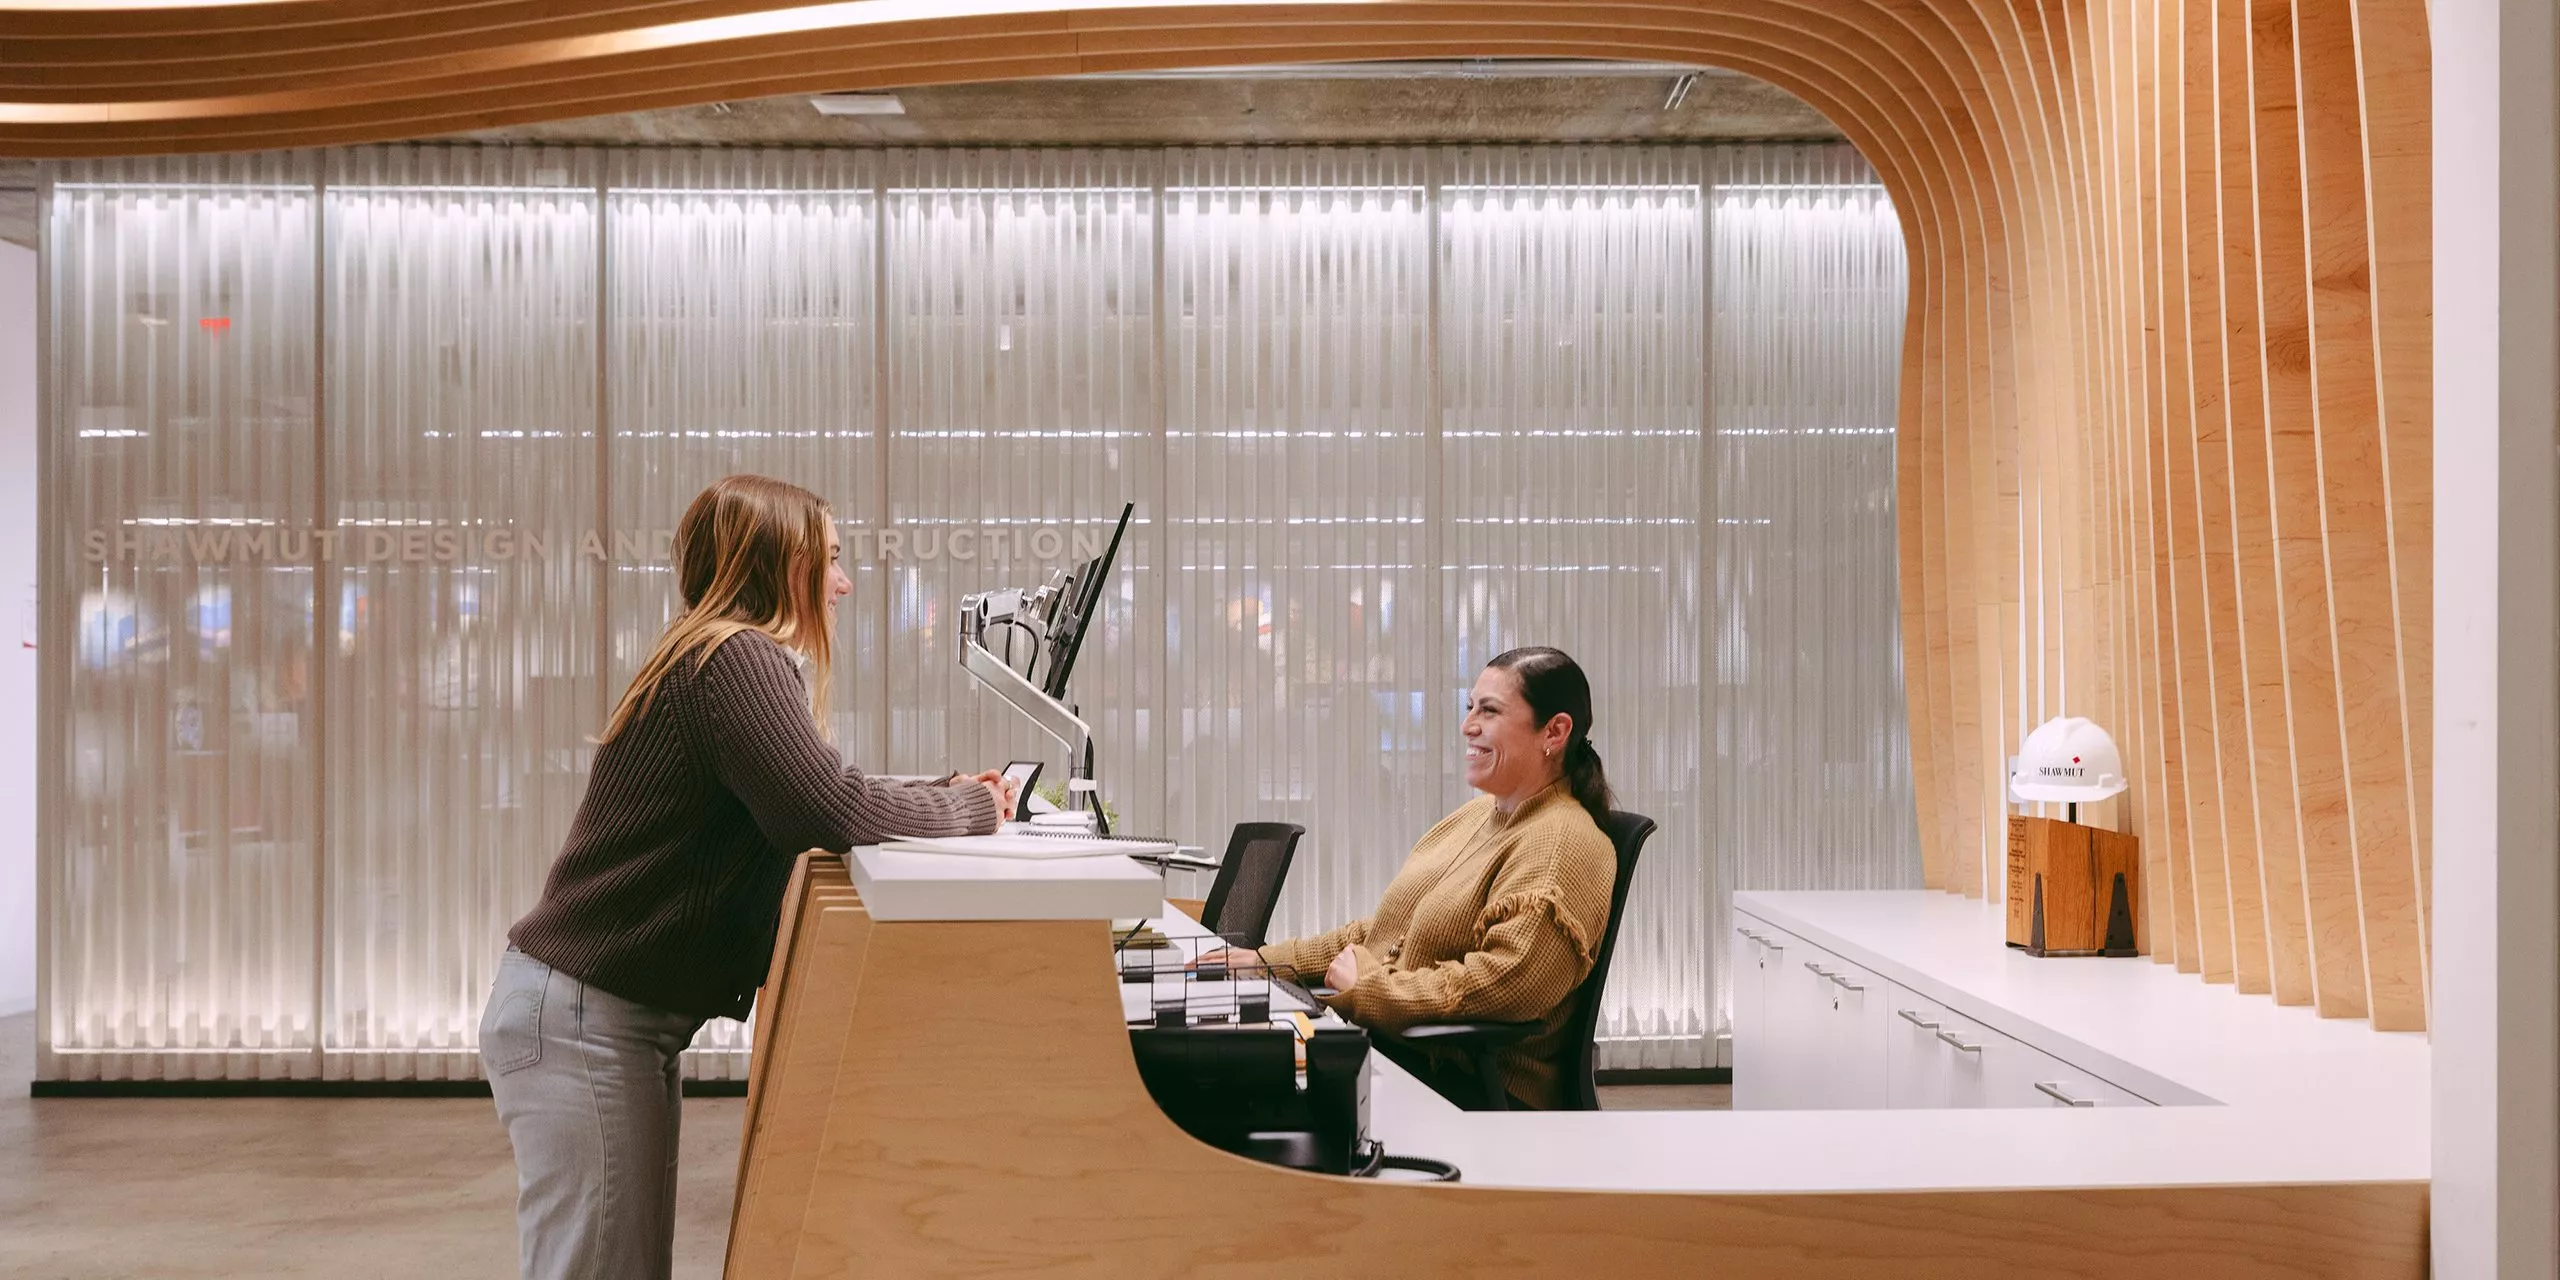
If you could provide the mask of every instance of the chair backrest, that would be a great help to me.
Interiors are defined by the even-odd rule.
[[[1237,825],[1210,891],[1203,903],[1202,922],[1210,931],[1242,946],[1259,947],[1266,941],[1266,933],[1304,828],[1290,823],[1251,822]]]
[[[1643,846],[1657,828],[1654,820],[1640,814],[1612,810],[1600,825],[1614,847],[1617,862],[1609,917],[1594,963],[1579,992],[1579,1003],[1567,1027],[1564,1042],[1568,1056],[1562,1067],[1562,1109],[1590,1111],[1600,1109],[1596,1088],[1596,1031],[1608,976],[1629,893]]]

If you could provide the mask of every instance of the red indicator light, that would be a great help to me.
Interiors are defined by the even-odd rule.
[[[211,332],[218,332],[227,331],[231,326],[230,317],[216,316],[200,318],[199,323],[201,329]]]

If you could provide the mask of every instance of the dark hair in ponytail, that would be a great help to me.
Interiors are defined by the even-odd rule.
[[[1513,672],[1536,724],[1542,727],[1559,713],[1567,717],[1571,726],[1563,755],[1563,778],[1575,799],[1589,812],[1595,823],[1603,823],[1615,802],[1599,755],[1591,743],[1592,709],[1590,685],[1581,667],[1562,650],[1544,646],[1513,648],[1493,658],[1488,666]]]

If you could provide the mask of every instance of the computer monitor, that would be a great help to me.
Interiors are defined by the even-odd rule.
[[[1047,666],[1042,690],[1050,697],[1064,702],[1067,686],[1083,639],[1099,609],[1110,572],[1134,510],[1134,502],[1126,503],[1111,537],[1102,554],[1073,567],[1066,582],[1060,615],[1049,631]]]

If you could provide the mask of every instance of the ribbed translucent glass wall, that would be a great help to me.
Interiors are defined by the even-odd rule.
[[[828,498],[841,523],[866,526],[878,523],[877,230],[877,158],[865,152],[691,151],[617,154],[609,172],[606,260],[606,487],[611,526],[635,541],[615,549],[604,603],[612,652],[596,705],[607,708],[645,660],[657,635],[681,608],[671,568],[654,544],[705,486],[727,474],[750,472],[788,478]],[[882,597],[878,566],[848,555],[844,562],[856,585],[852,605],[842,612],[831,727],[852,760],[869,761],[886,722],[878,679],[884,670],[877,612],[863,606]],[[698,1071],[713,1076],[743,1077],[746,1029],[722,1019],[707,1026],[697,1041]],[[557,838],[532,852],[535,875],[547,866]]]
[[[1162,644],[1135,624],[1163,616],[1153,492],[1159,483],[1153,255],[1156,157],[1153,153],[997,150],[890,152],[886,203],[885,398],[890,426],[884,508],[907,542],[888,566],[887,591],[854,607],[878,609],[884,619],[886,678],[873,695],[892,715],[881,750],[895,772],[995,768],[1014,758],[1050,758],[1049,780],[1066,776],[1064,752],[958,668],[954,614],[961,596],[994,587],[1031,584],[1052,567],[977,537],[977,531],[1107,530],[1126,500],[1140,500],[1142,524],[1132,524],[1118,575],[1079,657],[1072,693],[1094,731],[1106,801],[1126,818],[1160,822],[1152,716]],[[967,559],[949,537],[972,529]]]
[[[1705,947],[1702,848],[1717,820],[1703,803],[1701,726],[1715,715],[1699,681],[1706,437],[1702,154],[1695,149],[1469,150],[1453,166],[1441,200],[1446,267],[1440,292],[1446,556],[1441,579],[1455,675],[1463,681],[1505,648],[1550,643],[1573,653],[1594,683],[1594,737],[1622,808],[1653,815],[1661,826],[1634,889],[1602,1032],[1630,1039],[1612,1057],[1643,1056],[1645,1065],[1712,1066],[1714,1016],[1706,984],[1723,949]],[[1433,701],[1446,715],[1456,708],[1446,693]]]
[[[1443,812],[1454,739],[1428,723],[1447,684],[1429,515],[1432,501],[1429,154],[1421,151],[1216,150],[1179,152],[1170,159],[1165,236],[1168,395],[1166,400],[1167,644],[1163,699],[1173,751],[1166,777],[1167,830],[1215,836],[1243,820],[1293,821],[1307,828],[1274,928],[1283,934],[1367,912],[1413,839]]]
[[[485,550],[494,534],[562,540],[596,527],[598,200],[592,158],[558,151],[394,148],[331,157],[323,285],[324,499],[341,539],[336,562],[321,564],[323,598],[335,601],[335,643],[325,653],[326,749],[316,775],[329,838],[324,866],[324,1075],[359,1078],[477,1076],[476,1022],[498,958],[490,940],[532,896],[582,793],[587,738],[596,728],[599,574],[575,556],[494,555]]]
[[[46,432],[43,682],[52,693],[45,725],[43,1044],[81,1052],[83,1075],[258,1079],[308,1073],[317,1031],[316,773],[320,762],[312,571],[232,557],[239,543],[311,527],[316,499],[314,327],[317,199],[307,157],[75,164],[54,169],[45,232]]]
[[[1919,888],[1921,880],[1899,636],[1894,427],[1906,286],[1903,247],[1894,211],[1862,161],[1832,148],[1726,148],[1716,152],[1709,273],[1713,283],[1707,561],[1699,584],[1708,629],[1700,638],[1708,673],[1706,775],[1692,905],[1710,938],[1728,938],[1730,891],[1759,888]],[[1713,1008],[1729,1008],[1729,980],[1708,950]],[[1636,1007],[1678,1007],[1637,997]]]
[[[1485,658],[1512,644],[1559,643],[1595,677],[1599,741],[1623,804],[1662,821],[1635,893],[1604,1021],[1613,1066],[1714,1062],[1728,891],[1918,883],[1895,621],[1892,430],[1904,270],[1893,211],[1845,148],[1573,148],[822,152],[403,147],[300,157],[59,167],[48,198],[49,662],[46,1074],[452,1076],[474,1072],[472,1030],[504,928],[535,894],[582,791],[592,732],[676,605],[663,539],[699,487],[734,470],[789,476],[833,502],[854,571],[830,726],[854,762],[904,773],[1061,755],[955,667],[951,612],[965,592],[1035,582],[1067,557],[1025,545],[1034,529],[1099,531],[1131,500],[1139,515],[1073,692],[1098,730],[1104,793],[1127,827],[1218,845],[1233,822],[1280,818],[1310,828],[1276,927],[1314,928],[1367,910],[1423,827],[1465,798],[1454,737],[1462,693]],[[697,1042],[697,1073],[736,1073],[749,1030],[718,1022]],[[260,550],[206,556],[223,532],[272,537]]]

